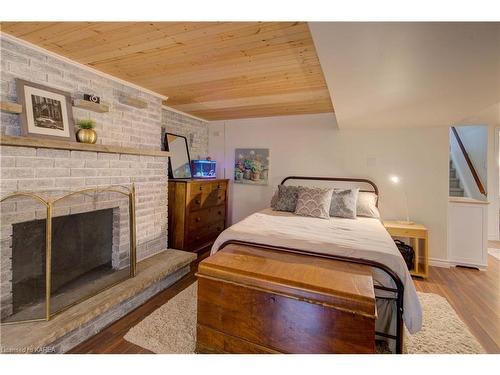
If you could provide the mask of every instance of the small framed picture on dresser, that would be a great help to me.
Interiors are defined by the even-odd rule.
[[[20,79],[16,79],[16,87],[18,95],[18,102],[22,105],[23,111],[21,114],[21,127],[22,135],[27,136],[58,139],[72,141],[76,141],[75,134],[71,97],[69,93],[64,91],[52,88]]]

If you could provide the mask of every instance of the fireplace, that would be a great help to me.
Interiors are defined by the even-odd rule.
[[[103,189],[87,189],[57,197],[44,198],[39,195],[22,193],[15,193],[2,199],[2,323],[10,323],[37,320],[49,320],[52,316],[81,301],[134,275],[135,271],[135,249],[134,190],[133,186],[128,192],[122,187],[111,187]],[[24,220],[35,216],[34,220]],[[28,201],[38,200],[37,204]]]

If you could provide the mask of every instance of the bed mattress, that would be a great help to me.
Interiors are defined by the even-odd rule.
[[[404,307],[403,319],[409,333],[416,333],[421,329],[422,321],[422,311],[413,282],[405,263],[394,242],[382,224],[378,219],[368,218],[347,219],[332,217],[328,220],[323,219],[299,216],[286,212],[274,211],[270,208],[253,214],[222,232],[216,240],[212,248],[212,254],[218,250],[224,242],[231,240],[243,241],[275,246],[280,246],[329,255],[336,255],[370,260],[384,264],[396,273],[404,285],[403,307]],[[395,287],[391,278],[381,270],[374,269],[374,283],[389,287]]]

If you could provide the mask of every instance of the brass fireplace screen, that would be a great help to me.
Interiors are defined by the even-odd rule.
[[[46,198],[39,194],[28,192],[16,192],[1,198],[0,203],[12,205],[14,200],[28,200],[42,208],[38,211],[45,218],[45,222],[38,220],[39,224],[43,230],[40,239],[45,238],[45,252],[42,241],[37,245],[41,254],[30,254],[31,248],[25,243],[22,247],[29,257],[38,257],[42,260],[36,269],[41,269],[37,286],[38,296],[38,305],[29,307],[30,312],[23,311],[17,314],[12,314],[12,306],[5,306],[13,303],[13,292],[9,296],[9,303],[3,303],[2,312],[2,324],[6,324],[33,321],[47,321],[63,311],[117,284],[125,279],[136,276],[136,231],[135,208],[135,187],[133,183],[130,187],[118,185],[101,188],[89,188],[71,192],[55,198]],[[59,303],[57,299],[63,299],[54,295],[54,272],[55,272],[57,281],[58,273],[66,273],[65,264],[60,271],[53,271],[54,264],[53,240],[54,218],[59,221],[60,213],[54,212],[56,208],[61,209],[60,205],[54,206],[63,200],[88,199],[98,199],[95,197],[107,197],[109,203],[114,203],[110,196],[119,197],[123,203],[118,212],[125,212],[127,216],[118,225],[114,222],[113,209],[118,207],[108,207],[108,211],[111,210],[111,222],[108,226],[113,231],[118,231],[117,237],[123,238],[124,227],[129,233],[128,246],[119,246],[113,243],[112,247],[119,247],[122,253],[113,254],[113,262],[117,262],[121,266],[107,271],[106,278],[99,283],[94,280],[86,280],[82,291],[76,292],[69,298],[70,293],[66,290],[61,293],[69,302]],[[12,263],[11,276],[14,271],[14,256],[9,257],[2,246],[2,260],[7,259]],[[87,262],[86,257],[86,248],[80,243],[81,253],[77,258],[83,258],[83,262]],[[15,319],[5,319],[4,307],[9,307],[11,316],[16,315]],[[86,243],[94,241],[92,233],[85,238]],[[78,213],[83,214],[95,212],[83,209]],[[6,272],[6,267],[2,264],[2,272]],[[13,276],[9,287],[13,289]],[[63,252],[67,249],[55,249],[59,252]],[[10,250],[14,253],[14,245],[12,244]],[[92,276],[97,275],[96,271],[92,271]],[[8,214],[1,219],[8,219]],[[27,226],[28,234],[31,227]],[[128,241],[125,234],[124,242]],[[120,229],[123,235],[120,237]],[[111,266],[111,260],[107,263]],[[59,269],[62,266],[59,261]],[[114,275],[110,276],[112,270]],[[89,223],[92,225],[92,218]],[[77,216],[72,214],[67,216]],[[10,240],[12,242],[13,233]],[[74,261],[69,258],[69,262]],[[14,215],[19,214],[15,211]]]

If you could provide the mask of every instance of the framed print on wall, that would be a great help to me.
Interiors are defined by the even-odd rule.
[[[269,169],[269,149],[265,148],[237,148],[235,151],[235,158],[234,181],[236,183],[256,185],[268,185]]]
[[[16,79],[16,87],[18,95],[18,101],[22,106],[23,110],[21,116],[21,127],[22,135],[27,136],[58,139],[62,140],[75,141],[75,132],[72,112],[71,95],[67,92],[19,79]]]

